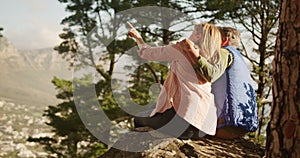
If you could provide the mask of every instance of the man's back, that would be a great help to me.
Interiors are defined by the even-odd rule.
[[[249,71],[246,64],[243,59],[239,51],[234,48],[234,47],[228,46],[224,47],[233,55],[233,62],[232,64],[219,79],[212,84],[212,92],[215,96],[215,101],[218,108],[218,128],[221,129],[226,127],[227,131],[234,131],[227,127],[233,127],[235,130],[241,128],[241,131],[247,132],[248,131],[254,131],[258,128],[257,107],[256,98],[252,79]],[[220,135],[217,131],[217,136]],[[222,133],[226,136],[227,134]],[[236,132],[240,133],[239,131]]]

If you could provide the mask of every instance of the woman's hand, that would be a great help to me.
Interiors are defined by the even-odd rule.
[[[127,25],[128,25],[130,29],[129,28],[128,35],[132,38],[136,40],[134,41],[136,41],[139,48],[141,49],[144,44],[145,44],[141,36],[137,30],[128,22],[127,21]]]
[[[138,40],[142,38],[141,36],[133,26],[133,25],[128,22],[127,23],[128,27],[129,25],[130,31],[129,29],[128,34],[131,38],[135,38],[133,39]]]

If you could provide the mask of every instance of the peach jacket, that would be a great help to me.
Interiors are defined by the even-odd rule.
[[[155,109],[152,112],[150,116],[152,116],[156,113],[162,113],[173,106],[178,115],[189,123],[197,128],[202,131],[210,135],[214,135],[216,130],[217,122],[217,111],[216,107],[214,103],[214,97],[211,91],[211,83],[206,81],[198,74],[195,71],[192,64],[188,60],[185,53],[190,53],[188,52],[192,50],[186,47],[186,44],[194,44],[186,39],[185,39],[173,45],[155,47],[151,47],[145,44],[139,52],[139,56],[142,58],[153,61],[171,61],[170,68],[168,73],[167,78],[163,85],[157,101]]]

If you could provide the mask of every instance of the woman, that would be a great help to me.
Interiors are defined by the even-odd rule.
[[[135,126],[148,126],[157,129],[162,127],[170,121],[175,116],[179,116],[180,120],[178,124],[186,124],[190,125],[194,132],[192,135],[188,134],[187,137],[195,137],[195,133],[197,135],[199,130],[210,135],[214,135],[216,130],[217,118],[216,108],[214,104],[214,98],[211,92],[211,79],[216,78],[215,74],[220,75],[216,73],[204,73],[208,71],[219,72],[220,70],[220,59],[221,37],[218,28],[211,24],[205,23],[201,24],[196,24],[192,33],[189,39],[185,39],[173,45],[155,47],[151,47],[145,43],[139,33],[135,30],[133,26],[129,24],[131,28],[128,33],[130,37],[135,39],[140,49],[139,54],[140,57],[148,60],[159,61],[171,61],[170,69],[166,80],[160,93],[155,109],[151,112],[150,117],[143,118],[139,117],[135,117]],[[199,66],[198,60],[202,60],[202,73],[200,74],[195,72],[193,65]],[[172,130],[167,133],[171,134]]]

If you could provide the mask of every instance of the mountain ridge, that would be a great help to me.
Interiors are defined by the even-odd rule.
[[[56,77],[67,79],[71,79],[72,75],[68,62],[63,59],[53,48],[48,48],[29,50],[19,50],[5,37],[0,37],[0,62],[1,66],[0,77],[0,97],[11,101],[13,100],[18,103],[25,104],[34,104],[39,105],[44,104],[45,107],[50,104],[54,104],[58,102],[55,97],[56,93],[54,85],[52,85],[51,81],[55,75]]]

